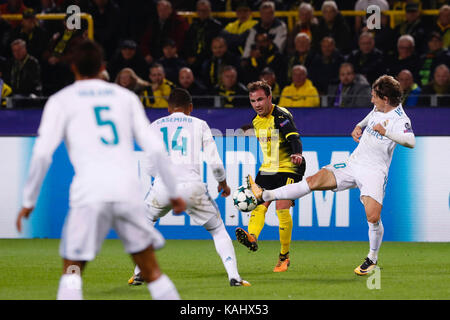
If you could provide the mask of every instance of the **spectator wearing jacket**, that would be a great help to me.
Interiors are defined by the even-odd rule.
[[[303,66],[297,65],[293,67],[292,76],[292,83],[284,88],[282,89],[281,97],[279,102],[279,106],[288,108],[293,107],[320,107],[320,102],[319,93],[310,80],[307,78],[308,74],[307,69]]]
[[[329,98],[328,105],[330,107],[339,107],[343,108],[352,107],[362,107],[366,108],[370,106],[371,102],[371,87],[365,77],[359,74],[355,74],[355,73],[352,63],[344,63],[340,65],[339,76],[340,82],[337,84],[333,84],[328,87],[328,94]]]

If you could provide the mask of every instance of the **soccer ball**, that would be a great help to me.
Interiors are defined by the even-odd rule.
[[[233,196],[233,203],[237,210],[244,212],[249,212],[255,209],[257,205],[257,201],[253,194],[252,193],[248,188],[244,186],[240,186],[234,191]]]

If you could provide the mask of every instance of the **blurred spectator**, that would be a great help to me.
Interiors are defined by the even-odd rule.
[[[239,1],[239,2],[236,8],[236,13],[237,19],[234,21],[228,23],[223,30],[222,33],[228,44],[230,51],[241,56],[243,55],[246,40],[248,36],[250,29],[256,25],[258,21],[252,18],[252,12],[250,7],[247,1]]]
[[[135,93],[138,94],[147,87],[151,86],[151,84],[141,78],[135,73],[133,69],[129,68],[122,68],[124,69],[120,70],[115,79],[115,83],[125,88],[126,88]]]
[[[7,0],[6,3],[1,4],[0,7],[0,15],[11,14],[22,14],[27,7],[24,4],[22,0]],[[19,21],[21,20],[12,20],[8,23],[13,27],[11,28],[15,28],[19,26],[21,22]],[[1,1],[4,2],[6,1]]]
[[[146,62],[142,56],[137,50],[137,45],[135,41],[131,40],[125,40],[121,42],[119,49],[112,58],[107,64],[107,69],[112,79],[115,79],[120,70],[126,68],[130,68],[140,77],[144,79],[148,77],[148,66]]]
[[[325,94],[327,91],[328,85],[338,83],[339,79],[339,70],[340,66],[344,61],[344,59],[340,52],[336,48],[334,39],[330,37],[324,37],[321,42],[321,49],[320,53],[316,54],[314,57],[309,70],[311,80],[315,86],[321,94]]]
[[[362,107],[366,108],[371,106],[371,87],[366,78],[360,74],[355,74],[355,73],[352,63],[343,63],[340,68],[339,73],[340,83],[331,85],[328,87],[329,105],[331,107]]]
[[[10,36],[12,29],[11,25],[4,19],[0,16],[0,56],[4,57],[8,57],[11,55],[9,43],[11,37]]]
[[[419,100],[419,105],[424,106],[437,106],[450,107],[450,73],[449,68],[445,65],[440,65],[436,67],[434,74],[433,79],[428,85],[422,87],[422,94]],[[429,95],[435,95],[430,97]]]
[[[406,20],[395,27],[395,31],[398,37],[407,34],[411,35],[414,39],[415,43],[415,49],[416,53],[420,55],[426,51],[426,39],[428,30],[427,29],[421,18],[421,14],[418,3],[407,3],[405,7],[405,12]]]
[[[412,71],[415,79],[417,78],[417,73],[420,68],[420,61],[415,51],[415,42],[413,37],[409,35],[403,35],[398,39],[397,44],[397,55],[393,57],[391,56],[388,61],[388,73],[395,77],[401,70],[406,69]]]
[[[421,92],[421,88],[414,81],[413,75],[410,71],[405,69],[398,74],[397,79],[399,81],[401,88],[403,92],[402,105],[404,107],[409,107],[416,106]]]
[[[375,40],[373,34],[368,32],[363,32],[359,37],[358,45],[360,49],[353,50],[351,54],[347,58],[347,62],[350,62],[354,67],[356,74],[360,74],[364,75],[370,84],[374,82],[378,77],[385,73],[385,63],[383,53],[379,49],[375,48]]]
[[[21,39],[17,39],[11,43],[12,59],[7,65],[4,75],[4,81],[11,86],[14,96],[31,96],[33,95],[38,96],[42,94],[41,72],[38,60],[34,57],[28,54],[25,41]]]
[[[280,107],[320,107],[320,102],[319,93],[312,83],[307,77],[308,75],[307,70],[304,66],[298,65],[293,67],[292,74],[292,83],[284,88],[282,91],[281,96],[279,103]]]
[[[420,61],[419,80],[421,86],[427,85],[431,81],[434,70],[437,65],[443,64],[450,65],[450,51],[443,49],[443,44],[442,37],[439,32],[433,31],[430,35],[428,43],[428,52],[424,54],[420,57]]]
[[[255,43],[253,46],[250,57],[242,60],[241,62],[242,70],[242,78],[245,83],[258,80],[261,72],[264,68],[269,67],[275,72],[280,85],[284,86],[286,82],[286,65],[284,56],[279,52],[277,47],[273,44],[270,33],[261,32],[255,35]]]
[[[189,66],[193,70],[194,74],[199,75],[201,72],[201,65],[211,53],[211,45],[212,39],[219,35],[223,27],[219,21],[211,16],[211,3],[207,0],[198,0],[196,7],[196,11],[198,18],[194,20],[188,29],[184,48],[185,52],[185,57]]]
[[[94,23],[94,39],[103,47],[106,60],[109,60],[115,52],[118,44],[118,36],[121,32],[120,17],[120,10],[115,1],[113,0],[92,0],[89,12],[92,16]]]
[[[149,76],[150,80],[150,86],[147,87],[140,92],[141,100],[145,107],[160,108],[168,108],[168,98],[172,90],[175,86],[174,84],[165,78],[165,72],[163,66],[159,64],[155,63],[150,68],[150,72]]]
[[[25,9],[23,13],[23,18],[20,25],[13,30],[11,34],[11,42],[16,39],[22,39],[26,42],[27,46],[27,50],[29,54],[41,61],[43,53],[47,47],[49,40],[49,36],[46,30],[39,26],[33,9]]]
[[[185,60],[179,57],[176,44],[172,39],[167,39],[163,46],[163,55],[157,62],[163,66],[165,71],[166,77],[169,80],[174,83],[178,81],[178,73],[180,69],[186,66]]]
[[[193,73],[191,69],[187,67],[185,67],[179,70],[178,83],[180,87],[185,89],[191,94],[194,106],[197,107],[214,107],[214,100],[207,94],[209,93],[206,87],[199,81],[195,78]]]
[[[78,30],[74,29],[74,30],[69,29],[66,22],[67,20],[67,16],[63,23],[64,28],[61,32],[54,34],[45,52],[43,53],[42,72],[43,91],[45,96],[49,96],[74,81],[73,75],[70,69],[70,64],[74,48],[87,37],[86,31],[82,24],[82,29]]]
[[[367,12],[367,8],[372,5],[375,5],[379,7],[381,11],[385,11],[389,10],[389,5],[388,1],[384,0],[359,0],[355,3],[354,10],[357,11],[363,11]],[[355,19],[355,32],[356,34],[360,34],[363,28],[366,24],[367,20],[366,16],[356,16]],[[383,15],[381,17],[382,19],[387,20],[387,16]]]
[[[99,74],[99,78],[102,80],[107,81],[105,82],[110,82],[111,79],[109,74],[107,70],[105,69],[103,69]]]
[[[163,47],[168,38],[175,42],[178,52],[182,50],[189,25],[186,19],[178,14],[173,8],[171,3],[165,0],[161,0],[157,2],[156,10],[157,8],[157,19],[151,19],[140,41],[140,45],[143,55],[148,63],[152,63],[162,57],[163,53]]]
[[[267,67],[262,70],[262,71],[260,75],[259,80],[263,80],[267,82],[271,87],[272,95],[272,99],[273,103],[278,104],[278,102],[280,98],[281,92],[281,88],[277,81],[275,72],[271,69],[272,68]]]
[[[221,78],[221,83],[215,87],[215,94],[221,97],[221,106],[226,108],[241,107],[247,107],[249,103],[248,102],[248,91],[246,87],[242,83],[238,82],[238,76],[236,68],[232,66],[225,66],[222,71]]]
[[[304,2],[302,2],[298,8],[298,21],[295,25],[293,29],[288,35],[287,46],[287,50],[288,54],[292,54],[296,51],[296,46],[295,42],[298,34],[302,33],[306,34],[309,38],[311,43],[313,38],[318,37],[318,20],[313,14],[314,10],[311,4]]]
[[[230,65],[234,66],[237,70],[240,64],[239,57],[230,52],[228,48],[227,44],[224,38],[219,36],[212,40],[211,45],[211,56],[206,59],[202,65],[201,73],[202,77],[202,82],[211,90],[220,83],[220,81],[222,70],[225,66]]]
[[[184,67],[180,69],[178,77],[178,83],[180,87],[187,90],[192,96],[197,95],[203,95],[207,93],[207,89],[206,88],[200,81],[196,80],[193,73],[191,69],[187,67]]]
[[[349,53],[352,48],[350,28],[342,15],[339,10],[335,1],[324,1],[322,5],[322,10],[323,16],[319,18],[318,36],[312,39],[313,49],[317,51],[319,47],[321,40],[325,37],[332,37],[335,41],[335,46],[341,53],[345,54]]]
[[[443,48],[448,49],[449,49],[450,45],[450,5],[446,4],[439,9],[439,13],[438,18],[435,25],[433,26],[433,30],[438,32],[441,34],[443,41]]]
[[[63,11],[61,7],[56,4],[55,0],[41,0],[39,10],[35,11],[39,14],[51,14],[60,13]],[[42,28],[47,32],[50,37],[61,30],[61,26],[60,21],[56,20],[38,20],[38,25]]]
[[[296,65],[304,65],[308,69],[310,68],[314,55],[311,49],[311,41],[309,35],[305,33],[298,33],[295,38],[295,50],[292,54],[288,56],[287,67],[287,76],[290,80],[292,76],[292,67]]]
[[[272,38],[273,43],[278,49],[281,54],[283,54],[285,49],[287,37],[287,26],[282,20],[275,17],[275,4],[271,1],[266,1],[261,4],[259,12],[260,12],[260,22],[253,27],[250,31],[246,41],[243,56],[245,58],[249,58],[252,47],[255,43],[255,39],[257,34],[266,33],[270,34]]]

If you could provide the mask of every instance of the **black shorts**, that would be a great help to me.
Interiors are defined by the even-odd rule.
[[[303,175],[293,173],[281,172],[276,173],[259,171],[256,177],[255,181],[258,185],[267,190],[272,190],[283,186],[301,181],[303,177]]]

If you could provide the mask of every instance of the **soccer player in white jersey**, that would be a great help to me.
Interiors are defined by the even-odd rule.
[[[76,48],[71,66],[76,82],[51,96],[45,106],[33,151],[29,174],[23,193],[23,206],[17,218],[17,227],[20,232],[22,228],[22,218],[28,218],[34,208],[42,183],[52,159],[53,152],[64,139],[75,173],[70,190],[70,210],[65,222],[60,245],[60,254],[63,259],[63,274],[60,279],[57,298],[63,300],[79,300],[83,299],[81,273],[87,262],[93,260],[100,249],[104,239],[111,228],[115,229],[125,248],[142,271],[142,276],[148,284],[148,288],[153,299],[179,299],[179,295],[172,281],[161,272],[153,250],[163,247],[164,239],[160,233],[146,222],[145,207],[141,198],[142,192],[134,152],[134,140],[145,150],[153,154],[155,165],[164,183],[172,190],[176,189],[176,180],[168,165],[163,143],[159,137],[150,132],[150,124],[136,95],[116,85],[97,79],[102,68],[102,49],[96,43],[86,40]],[[185,211],[185,202],[174,192],[171,202],[175,212]]]
[[[218,184],[218,191],[224,197],[229,196],[230,190],[226,180],[226,174],[210,129],[206,122],[190,115],[193,109],[192,98],[188,91],[179,87],[171,91],[168,101],[170,115],[154,121],[151,126],[155,131],[159,132],[165,143],[166,150],[171,160],[174,171],[180,184],[180,189],[184,191],[182,196],[187,205],[187,213],[196,223],[203,226],[212,236],[216,250],[222,261],[228,276],[230,286],[250,286],[250,283],[242,279],[238,272],[237,263],[234,248],[230,237],[227,232],[217,206],[208,193],[206,186],[202,181],[201,174],[203,167],[203,158],[208,163]],[[148,206],[148,218],[153,224],[161,217],[165,216],[172,208],[169,198],[172,192],[161,182],[161,177],[157,174],[151,190],[145,200]],[[139,268],[136,268],[134,274],[129,281],[130,285],[140,285]],[[153,162],[150,158],[147,174],[156,176],[151,166]]]
[[[327,165],[315,174],[298,183],[271,190],[264,190],[257,185],[249,175],[248,184],[259,201],[269,201],[283,199],[295,199],[300,198],[315,190],[328,190],[339,191],[358,187],[360,191],[360,200],[364,206],[369,228],[369,237],[370,249],[367,257],[363,263],[353,271],[359,275],[367,275],[376,265],[384,231],[381,219],[381,212],[390,163],[392,159],[394,148],[398,144],[411,148],[415,147],[415,137],[411,126],[411,122],[400,103],[402,94],[399,82],[390,76],[385,75],[378,78],[372,86],[372,101],[374,108],[362,121],[358,123],[351,134],[354,140],[359,143],[357,147],[346,162]]]

